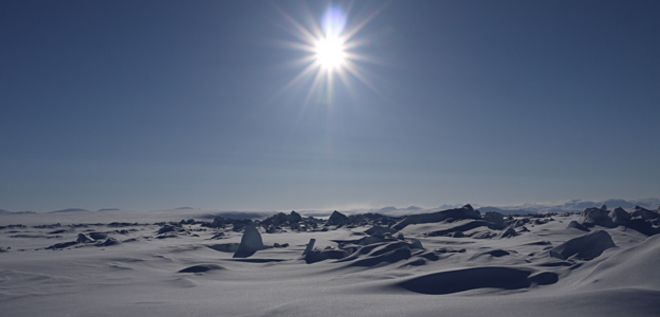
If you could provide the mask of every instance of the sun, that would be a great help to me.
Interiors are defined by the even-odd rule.
[[[315,42],[314,49],[316,63],[323,69],[327,71],[332,71],[341,68],[346,62],[345,42],[340,36],[330,36],[319,39]]]
[[[365,51],[370,44],[369,36],[362,32],[372,19],[376,17],[381,10],[364,10],[361,16],[355,16],[349,21],[349,12],[339,6],[331,5],[325,9],[321,19],[317,20],[316,14],[306,11],[301,19],[296,19],[283,10],[279,11],[288,23],[287,29],[293,37],[294,41],[286,40],[282,42],[285,46],[296,50],[300,53],[291,63],[296,67],[300,67],[300,71],[292,79],[285,83],[278,95],[296,87],[303,87],[308,91],[302,104],[306,105],[313,101],[329,105],[333,104],[336,88],[341,87],[352,96],[356,95],[355,87],[360,87],[354,83],[358,82],[372,90],[376,90],[365,72],[368,64],[376,64],[380,62]]]

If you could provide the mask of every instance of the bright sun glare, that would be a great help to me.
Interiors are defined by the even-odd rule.
[[[286,84],[283,90],[299,85],[309,84],[309,90],[305,99],[305,104],[318,96],[324,103],[331,104],[336,84],[341,84],[348,89],[349,93],[353,94],[351,80],[356,80],[373,89],[359,64],[366,62],[373,62],[369,55],[365,55],[363,45],[367,42],[357,37],[358,33],[377,15],[378,11],[369,12],[365,17],[353,17],[353,24],[348,24],[348,13],[338,6],[328,6],[325,11],[320,21],[310,11],[302,20],[309,23],[302,23],[281,10],[282,14],[291,25],[290,31],[297,40],[287,43],[287,45],[304,53],[295,63],[303,66],[301,71],[291,80]]]
[[[341,37],[335,36],[321,38],[315,42],[315,53],[316,63],[324,69],[329,71],[340,68],[344,64],[346,57],[344,41]]]

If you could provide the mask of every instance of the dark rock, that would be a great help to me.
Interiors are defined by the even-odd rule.
[[[300,222],[302,220],[302,216],[298,213],[295,211],[291,211],[289,215],[288,216],[288,222],[291,223],[291,224]]]
[[[547,218],[549,219],[542,218],[544,219],[535,219],[531,222],[535,225],[542,225],[547,223],[553,219],[551,218]]]
[[[214,217],[212,222],[206,226],[213,228],[221,228],[230,223],[231,222],[222,217],[218,216],[219,217]]]
[[[221,243],[223,244],[208,245],[206,246],[214,250],[222,252],[233,253],[237,251],[239,246],[239,243]]]
[[[270,226],[266,228],[266,233],[272,234],[275,233],[283,232],[283,231],[280,227]]]
[[[366,236],[364,237],[359,239],[353,240],[333,240],[333,241],[338,243],[340,247],[341,247],[348,245],[362,245],[362,246],[385,242],[388,241],[395,241],[395,239],[389,238],[384,238],[373,236]]]
[[[618,207],[617,207],[609,213],[609,216],[614,224],[617,225],[627,225],[631,219],[631,215],[622,208]]]
[[[157,232],[158,234],[162,234],[170,232],[175,232],[177,231],[177,227],[173,225],[169,224],[164,224]]]
[[[383,238],[388,235],[392,235],[393,231],[392,229],[387,227],[376,225],[365,231],[365,233],[371,236],[380,237],[378,238]]]
[[[423,258],[419,258],[405,264],[405,266],[421,266],[427,264],[427,260]]]
[[[475,220],[443,230],[439,230],[427,233],[424,235],[431,236],[454,236],[458,232],[463,233],[466,231],[474,229],[480,227],[484,226],[489,228],[494,229],[499,226],[494,226],[491,222],[483,220]]]
[[[434,252],[427,252],[420,255],[419,256],[425,259],[432,261],[436,261],[440,259],[440,257]]]
[[[224,239],[225,237],[225,236],[224,232],[217,232],[219,233],[215,233],[210,239],[214,240],[219,239]]]
[[[559,278],[558,274],[551,272],[543,272],[536,274],[532,275],[529,277],[529,281],[534,284],[544,285],[548,285],[556,283],[559,279]]]
[[[404,247],[412,250],[415,249],[423,249],[422,245],[413,242],[401,241],[396,241],[379,247],[374,249],[369,255],[372,256],[377,256],[391,252],[393,250],[399,249]]]
[[[481,217],[479,211],[473,209],[471,205],[468,204],[460,208],[446,210],[430,213],[410,215],[394,225],[393,228],[398,231],[402,229],[408,225],[415,224],[431,223],[440,222],[448,220],[457,221],[455,220],[470,219],[480,219]]]
[[[490,255],[494,257],[500,257],[511,254],[510,253],[510,252],[504,250],[498,249],[490,251],[485,252],[485,253]]]
[[[549,241],[541,240],[543,241],[537,241],[524,244],[525,245],[533,245],[546,246],[551,245],[553,244]]]
[[[48,224],[36,225],[32,226],[33,228],[40,229],[50,229],[62,227],[62,224],[60,223],[57,223],[53,224]],[[27,226],[20,224],[16,225],[12,225],[4,226],[0,226],[0,228],[6,227],[13,228],[24,228]]]
[[[570,228],[574,228],[583,231],[587,231],[588,233],[589,229],[587,227],[574,220],[572,220],[568,225],[567,227]]]
[[[599,208],[589,208],[585,209],[582,213],[583,220],[583,224],[592,226],[597,225],[610,228],[615,226],[610,217],[609,216],[609,212],[605,206]]]
[[[499,238],[511,238],[519,235],[516,231],[513,226],[509,226],[509,227],[500,233]]]
[[[184,220],[182,219],[179,223],[180,225],[184,225],[184,224],[188,225],[192,225],[196,223],[194,219],[190,219]]]
[[[101,232],[93,232],[89,233],[89,235],[92,239],[97,240],[102,240],[107,238],[109,236],[105,233]],[[128,233],[128,231],[125,232]]]
[[[112,246],[120,244],[120,242],[113,238],[107,238],[106,240],[98,244],[95,245],[98,247],[105,247]]]
[[[331,225],[340,226],[348,224],[349,220],[349,218],[345,215],[335,210],[331,215],[326,223],[327,225]]]
[[[654,235],[660,233],[660,228],[656,227],[655,227],[651,224],[652,223],[641,218],[635,218],[630,220],[626,226],[627,227],[649,236]]]
[[[139,224],[135,223],[119,222],[111,222],[106,226],[114,228],[121,227],[137,226]]]
[[[89,243],[94,242],[94,239],[90,238],[90,237],[83,233],[79,233],[77,237],[77,238],[76,242],[81,243]]]
[[[196,265],[185,268],[178,271],[178,273],[202,273],[217,270],[224,270],[225,268],[219,265],[215,264],[198,264],[200,265]]]
[[[346,251],[334,249],[320,250],[315,249],[310,251],[305,254],[305,262],[309,264],[318,262],[330,259],[340,259],[344,258],[349,255]]]
[[[448,235],[450,237],[457,238],[461,238],[465,237],[465,234],[461,231],[455,231]]]
[[[466,251],[466,249],[462,248],[461,249],[457,249],[445,247],[441,248],[439,248],[435,250],[435,252],[440,253],[465,253]]]
[[[306,245],[306,247],[304,251],[303,250],[303,255],[305,255],[309,252],[313,251],[316,240],[317,239],[311,238]]]
[[[364,214],[355,214],[348,216],[349,220],[348,219],[349,224],[357,226],[377,225],[382,226],[389,227],[401,219],[400,217],[395,217],[387,216],[375,213],[366,213]]]
[[[267,228],[271,228],[273,227],[280,226],[287,223],[288,221],[288,216],[281,212],[276,214],[261,221],[261,225]]]
[[[261,225],[265,228],[270,228],[284,226],[290,226],[293,228],[298,228],[300,223],[303,219],[301,215],[293,210],[288,215],[282,212],[273,215],[261,221]]]
[[[76,245],[79,242],[73,241],[69,241],[71,242],[67,242],[59,243],[55,244],[48,247],[45,249],[52,249],[50,250],[57,249],[61,249]]]
[[[233,257],[236,258],[243,258],[248,257],[252,255],[256,252],[264,248],[263,240],[258,230],[254,224],[251,224],[246,226],[243,234],[241,240],[240,244]]]
[[[523,226],[530,223],[531,220],[528,218],[522,218],[518,219],[515,219],[513,222],[513,227],[515,227],[515,228]]]
[[[479,253],[478,253],[471,257],[470,260],[473,260],[483,256],[494,257],[501,257],[505,256],[510,255],[510,252],[500,249],[496,249],[487,251]]]
[[[497,212],[491,211],[484,213],[483,219],[491,224],[492,228],[495,229],[504,229],[505,227],[504,218],[502,214]]]
[[[586,260],[590,260],[602,254],[605,250],[616,246],[607,232],[602,230],[600,230],[570,240],[550,250],[550,254],[551,256],[565,260],[571,257]]]
[[[178,237],[178,235],[176,231],[169,231],[164,233],[163,233],[156,236],[157,239],[161,239],[176,238]]]
[[[488,230],[480,230],[482,231],[478,231],[471,234],[470,237],[474,239],[490,239],[496,236],[497,236],[497,234]]]
[[[653,220],[659,218],[660,218],[660,214],[650,210],[644,208],[639,206],[635,206],[635,209],[631,215],[634,218],[640,218],[644,220]]]
[[[402,246],[391,251],[377,256],[373,256],[353,262],[350,266],[372,267],[378,265],[382,263],[392,263],[400,261],[405,259],[409,259],[412,255],[411,249],[407,246]]]

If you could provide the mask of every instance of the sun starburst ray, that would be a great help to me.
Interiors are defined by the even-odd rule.
[[[302,70],[285,84],[281,92],[287,91],[296,87],[308,90],[303,99],[304,106],[302,112],[306,111],[307,104],[312,103],[329,106],[334,105],[335,97],[339,90],[346,91],[352,97],[356,96],[356,88],[354,83],[362,84],[371,90],[375,90],[375,86],[369,81],[368,77],[359,64],[380,63],[376,59],[361,52],[362,48],[370,44],[368,39],[360,38],[359,33],[378,15],[382,8],[372,12],[367,12],[366,17],[350,20],[349,15],[354,8],[352,3],[344,10],[338,6],[328,6],[320,19],[316,19],[307,6],[301,19],[296,19],[282,9],[278,10],[288,25],[287,30],[293,35],[294,41],[286,41],[279,44],[299,52],[301,57],[294,62],[291,67],[297,67]]]

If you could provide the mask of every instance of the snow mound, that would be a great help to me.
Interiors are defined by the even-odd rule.
[[[598,263],[594,263],[590,272],[582,281],[583,285],[597,289],[607,288],[641,288],[654,289],[659,290],[657,281],[660,281],[660,270],[658,270],[658,263],[660,263],[660,235],[656,235],[648,238],[638,245],[624,249],[612,254],[602,261]]]

